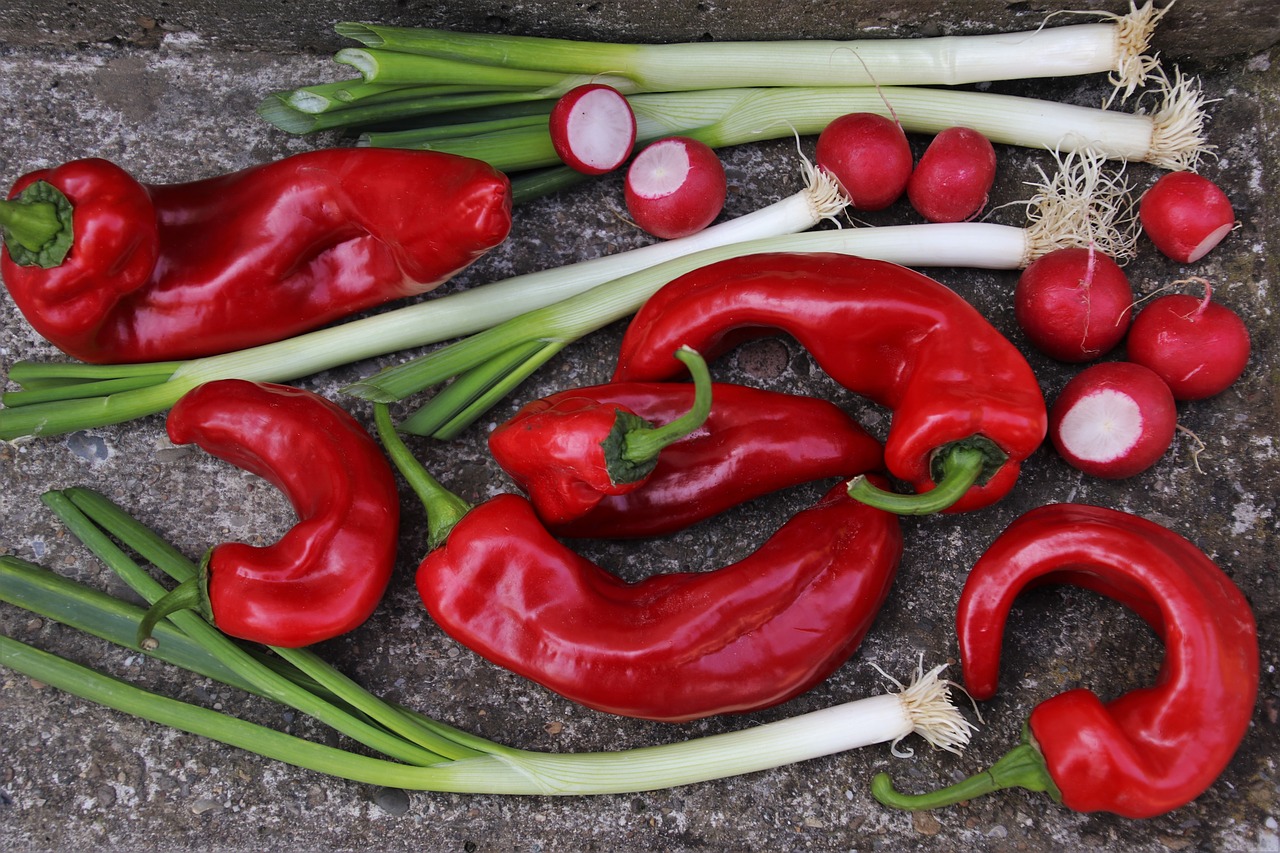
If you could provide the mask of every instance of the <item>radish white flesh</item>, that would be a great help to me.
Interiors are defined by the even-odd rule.
[[[713,149],[698,140],[682,137],[669,137],[650,144],[637,155],[628,170],[624,187],[625,202],[632,219],[646,232],[664,239],[674,239],[691,235],[708,226],[722,211],[727,195],[727,182],[722,164]]]
[[[927,220],[933,222],[961,222],[974,218],[987,203],[989,191],[994,181],[997,163],[994,147],[983,134],[965,127],[951,127],[935,136],[910,175],[906,189],[911,205]]]
[[[1036,349],[1060,361],[1076,363],[1094,360],[1114,348],[1121,340],[1130,326],[1134,296],[1128,277],[1114,260],[1095,248],[1067,247],[1050,252],[1031,263],[1020,276],[1015,289],[1015,314],[1018,324]]]
[[[1206,282],[1204,298],[1183,294],[1172,294],[1155,299],[1140,312],[1131,329],[1127,349],[1128,360],[1149,367],[1164,380],[1177,400],[1204,399],[1222,392],[1237,380],[1247,365],[1251,347],[1250,337],[1244,322],[1234,311],[1211,299],[1211,290]]]
[[[1210,180],[1192,172],[1170,172],[1162,176],[1143,195],[1139,205],[1139,216],[1144,231],[1160,251],[1169,257],[1183,263],[1191,263],[1200,259],[1225,238],[1235,225],[1235,216],[1231,203],[1223,191]]]
[[[895,202],[905,191],[913,166],[912,152],[902,127],[892,119],[871,112],[858,112],[840,116],[828,124],[818,136],[815,152],[815,163],[838,182],[850,199],[852,208],[865,211],[881,210]]]
[[[1087,367],[1069,381],[1051,408],[1049,415],[1049,431],[1052,443],[1068,464],[1083,472],[1100,478],[1117,479],[1133,476],[1151,467],[1171,446],[1177,427],[1176,403],[1168,387],[1158,375],[1144,366],[1128,362],[1108,362]]]
[[[576,171],[593,175],[604,174],[621,166],[630,155],[634,146],[637,126],[635,116],[627,99],[614,88],[601,84],[588,84],[574,88],[559,99],[551,112],[548,125],[552,143],[559,158]]]

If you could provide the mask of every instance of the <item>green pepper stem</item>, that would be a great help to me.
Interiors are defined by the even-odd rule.
[[[0,227],[3,227],[7,240],[15,242],[32,252],[39,252],[63,229],[55,206],[52,202],[12,200],[0,200]]]
[[[205,594],[203,588],[203,578],[197,577],[180,583],[148,608],[139,623],[137,633],[137,645],[144,650],[154,650],[157,646],[157,642],[152,635],[158,622],[172,613],[188,610],[201,611],[205,602]]]
[[[941,458],[941,475],[934,488],[922,493],[904,495],[879,488],[870,482],[864,474],[849,480],[848,493],[850,497],[879,509],[901,515],[926,515],[946,510],[958,500],[978,481],[987,465],[988,456],[981,449],[958,443],[947,448]]]
[[[1048,770],[1043,755],[1028,733],[1024,732],[1023,741],[1007,753],[988,769],[947,787],[923,794],[911,795],[898,792],[887,773],[879,773],[872,780],[871,793],[881,804],[894,808],[913,811],[933,809],[967,801],[982,795],[1010,788],[1021,788],[1031,791],[1048,792],[1052,798],[1060,801],[1061,795]]]
[[[626,433],[622,446],[621,457],[628,463],[644,463],[656,458],[664,448],[682,439],[703,425],[709,415],[712,403],[712,381],[705,361],[699,353],[684,345],[673,356],[684,363],[689,370],[693,380],[695,395],[692,405],[688,412],[664,425],[635,428]]]
[[[375,424],[379,437],[392,461],[423,504],[428,519],[428,547],[433,550],[444,542],[457,522],[471,509],[471,505],[457,495],[444,488],[413,455],[396,430],[386,403],[374,403]]]

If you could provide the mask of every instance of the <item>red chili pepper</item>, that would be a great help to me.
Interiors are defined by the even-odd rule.
[[[565,391],[530,403],[489,435],[492,455],[527,495],[546,526],[559,536],[614,537],[654,536],[677,531],[751,499],[804,482],[877,470],[882,464],[882,446],[845,412],[829,401],[724,383],[709,384],[710,409],[703,423],[687,435],[662,448],[644,477],[619,483],[602,457],[621,442],[602,440],[616,432],[615,413],[623,413],[618,423],[642,424],[622,433],[648,440],[654,436],[644,424],[676,425],[696,407],[697,368],[694,383],[610,383]]]
[[[454,275],[505,238],[510,228],[510,187],[506,177],[482,162],[437,152],[378,149],[338,148],[308,152],[211,179],[168,185],[142,184],[106,159],[82,159],[22,176],[0,207],[6,250],[0,253],[0,272],[16,303],[35,330],[72,357],[91,362],[133,362],[192,358],[279,340],[388,301],[425,292]]]
[[[1040,703],[1031,713],[1023,743],[985,773],[931,794],[907,796],[894,792],[886,776],[877,777],[872,792],[888,805],[916,809],[945,805],[1005,787],[1020,786],[1049,793],[1067,807],[1080,812],[1105,811],[1132,818],[1156,817],[1192,801],[1211,785],[1227,765],[1248,729],[1258,688],[1259,660],[1255,620],[1247,599],[1221,569],[1192,543],[1162,526],[1122,511],[1072,504],[1056,504],[1032,510],[1014,522],[979,559],[968,577],[959,605],[957,626],[966,686],[977,700],[995,693],[1003,631],[1012,602],[1024,588],[1045,583],[1072,584],[1107,595],[1136,611],[1165,642],[1166,656],[1155,684],[1104,703],[1089,689],[1073,689]]]
[[[614,381],[666,380],[678,372],[668,357],[675,346],[686,344],[710,359],[744,340],[780,329],[794,336],[834,380],[894,412],[884,449],[888,472],[912,485],[918,494],[904,498],[871,488],[859,477],[850,486],[858,498],[900,513],[971,510],[994,503],[1014,486],[1022,461],[1044,441],[1047,419],[1043,396],[1026,358],[975,309],[951,289],[919,273],[891,263],[832,253],[763,253],[713,263],[681,276],[660,289],[639,311],[624,335]]]
[[[437,543],[417,568],[417,586],[428,611],[447,633],[482,656],[588,707],[617,714],[669,722],[769,707],[808,690],[830,674],[857,648],[889,591],[901,556],[902,540],[897,517],[850,499],[840,484],[813,507],[796,515],[748,558],[713,571],[660,574],[628,584],[567,547],[549,533],[525,498],[505,493],[469,509],[426,474],[398,440],[382,405],[377,403],[379,430],[393,459],[425,501]],[[438,514],[436,498],[449,504]]]
[[[275,543],[261,548],[231,541],[211,548],[202,564],[202,577],[180,585],[153,606],[139,630],[140,643],[158,619],[177,609],[198,609],[227,635],[280,647],[302,647],[346,633],[366,621],[381,600],[394,568],[399,526],[398,492],[392,468],[378,444],[357,420],[336,404],[312,392],[281,385],[226,379],[201,384],[178,400],[167,417],[169,438],[177,444],[193,443],[217,457],[267,480],[288,496],[299,522]]]

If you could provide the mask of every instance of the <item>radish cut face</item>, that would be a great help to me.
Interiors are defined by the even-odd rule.
[[[1067,463],[1085,473],[1102,478],[1117,479],[1133,476],[1154,465],[1171,446],[1177,427],[1176,405],[1168,386],[1152,371],[1140,365],[1127,362],[1113,362],[1094,365],[1080,372],[1067,384],[1050,410],[1049,430],[1052,443]]]
[[[1165,174],[1143,194],[1139,204],[1139,217],[1143,230],[1162,253],[1178,262],[1189,263],[1199,260],[1220,242],[1235,226],[1234,212],[1229,200],[1220,188],[1207,178],[1191,172],[1171,172]]]
[[[638,226],[650,234],[665,239],[675,239],[698,232],[714,221],[723,208],[727,195],[727,181],[723,167],[714,150],[704,143],[686,137],[669,137],[650,144],[635,157],[628,169],[624,187],[624,198],[629,213]]]
[[[576,171],[594,175],[603,174],[618,168],[631,155],[636,135],[636,120],[630,104],[623,95],[614,88],[601,84],[587,84],[572,89],[558,100],[549,118],[549,129],[553,145],[560,159]]]

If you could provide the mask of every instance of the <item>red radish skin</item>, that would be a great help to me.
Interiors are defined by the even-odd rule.
[[[1176,403],[1168,387],[1158,375],[1144,366],[1129,362],[1106,362],[1087,367],[1068,382],[1049,411],[1049,431],[1051,440],[1060,455],[1073,467],[1091,476],[1110,479],[1128,478],[1148,469],[1164,455],[1171,445],[1177,428]]]
[[[899,199],[905,191],[913,166],[913,158],[910,145],[903,130],[895,121],[874,113],[850,113],[835,119],[826,126],[817,139],[815,154],[816,164],[838,182],[854,208],[865,212],[885,209]]]
[[[562,161],[576,171],[591,175],[605,174],[621,166],[632,153],[637,131],[636,119],[629,103],[623,95],[612,87],[601,84],[586,84],[572,89],[560,98],[552,109],[549,120],[549,130],[554,149]]]
[[[1130,327],[1134,295],[1128,276],[1113,258],[1095,249],[1071,247],[1051,251],[1028,265],[1019,278],[1014,295],[1016,320],[1029,341],[1036,349],[1057,360],[1069,363],[1080,363],[1095,360],[1118,345]]]
[[[1139,217],[1143,230],[1160,251],[1171,259],[1184,263],[1196,262],[1222,241],[1235,226],[1235,216],[1231,203],[1223,191],[1210,180],[1192,172],[1171,172],[1163,175],[1143,195],[1139,204]]]
[[[994,146],[982,133],[965,127],[952,127],[939,132],[930,143],[910,175],[906,188],[907,196],[914,209],[930,222],[962,222],[975,218],[986,205],[995,177],[997,162]]]
[[[1127,359],[1150,368],[1164,380],[1177,400],[1199,400],[1216,395],[1230,387],[1244,371],[1250,357],[1251,343],[1247,327],[1237,313],[1211,298],[1211,289],[1206,281],[1203,298],[1182,294],[1172,294],[1155,299],[1140,311],[1132,326],[1127,346]]]
[[[665,239],[675,239],[698,232],[714,221],[723,208],[727,195],[727,182],[722,163],[712,148],[701,142],[687,137],[668,137],[650,144],[637,155],[628,170],[624,186],[624,197],[629,214],[638,226],[652,235]]]

